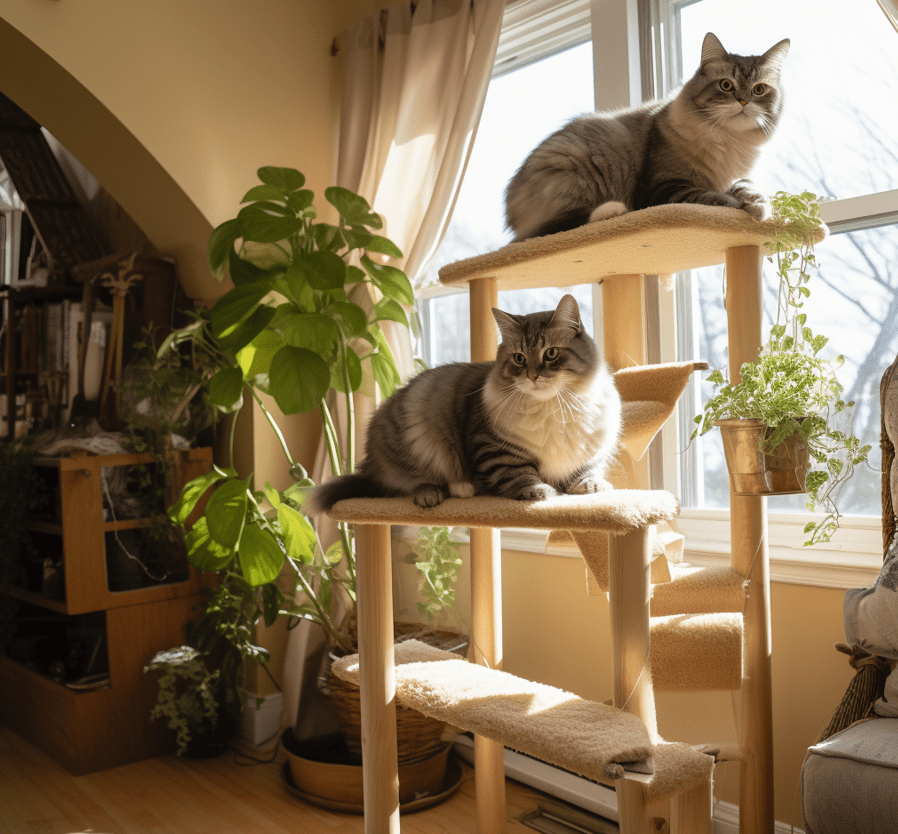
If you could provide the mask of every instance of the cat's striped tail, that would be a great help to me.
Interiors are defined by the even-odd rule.
[[[307,507],[312,514],[329,511],[335,503],[341,500],[352,498],[379,498],[385,495],[383,488],[374,481],[370,476],[360,473],[355,473],[337,477],[315,488],[312,492],[307,502]]]

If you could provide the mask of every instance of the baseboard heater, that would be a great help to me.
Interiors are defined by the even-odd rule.
[[[606,819],[617,822],[618,814],[615,790],[610,787],[512,750],[504,748],[504,764],[506,776]],[[462,734],[455,737],[454,752],[469,763],[473,765],[474,753],[474,742],[471,734]]]

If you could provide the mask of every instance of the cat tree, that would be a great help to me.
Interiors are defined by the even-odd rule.
[[[335,520],[354,522],[358,541],[359,657],[346,660],[338,674],[361,682],[366,833],[399,831],[395,728],[395,700],[475,732],[475,776],[480,834],[505,831],[503,748],[507,745],[616,786],[622,833],[650,834],[653,816],[668,817],[672,832],[711,833],[713,758],[686,745],[659,739],[655,722],[654,689],[740,689],[740,832],[767,834],[774,828],[768,546],[766,498],[731,495],[731,567],[672,577],[658,555],[654,526],[673,519],[680,508],[668,492],[641,488],[530,503],[484,496],[450,500],[424,511],[408,499],[357,499],[336,503],[330,514]],[[617,381],[625,402],[621,486],[648,486],[644,451],[672,408],[694,366],[690,363],[633,369],[646,363],[643,277],[726,263],[730,380],[738,380],[740,365],[755,358],[762,341],[761,263],[773,224],[755,222],[738,209],[666,204],[562,233],[516,244],[442,268],[441,282],[469,287],[472,360],[493,359],[497,342],[492,312],[499,290],[602,282],[605,356],[613,367],[627,367]],[[597,586],[609,593],[612,639],[613,709],[502,673],[500,527],[519,527],[568,532],[577,541]],[[413,646],[393,651],[390,524],[470,526],[475,666]],[[523,701],[546,707],[522,713],[514,707]],[[569,738],[586,737],[588,755]],[[675,545],[662,554],[676,562]],[[677,666],[684,656],[700,662]]]

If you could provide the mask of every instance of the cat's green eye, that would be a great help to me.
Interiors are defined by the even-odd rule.
[[[757,83],[752,89],[752,93],[756,96],[760,96],[767,92],[768,86],[762,83]]]
[[[543,355],[544,359],[548,361],[552,361],[558,358],[559,354],[559,349],[556,347],[550,347],[545,351]]]
[[[735,86],[732,81],[728,79],[724,79],[719,82],[720,89],[726,92],[730,92],[734,90]]]
[[[526,362],[526,358],[523,353],[513,353],[512,357],[513,361],[519,366],[523,366]]]

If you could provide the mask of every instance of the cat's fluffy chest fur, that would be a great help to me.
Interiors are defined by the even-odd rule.
[[[577,393],[567,392],[538,398],[529,394],[526,389],[531,381],[521,382],[521,394],[511,406],[506,406],[498,375],[491,376],[484,390],[484,402],[488,411],[495,415],[495,425],[499,434],[524,449],[538,461],[538,470],[544,481],[554,486],[566,483],[587,464],[596,461],[605,461],[614,450],[620,427],[621,405],[612,380],[605,367],[601,367],[589,383],[581,386]]]

